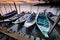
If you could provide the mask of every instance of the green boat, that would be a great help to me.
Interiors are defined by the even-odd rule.
[[[43,15],[45,14],[40,14],[40,12],[37,17],[36,22],[37,26],[40,31],[44,36],[44,37],[49,38],[49,35],[48,35],[50,28],[51,25],[47,17],[48,16]]]

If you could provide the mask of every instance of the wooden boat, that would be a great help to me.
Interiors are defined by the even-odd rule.
[[[0,20],[0,23],[11,23],[17,20],[18,19],[17,15],[16,17],[14,16],[12,17],[4,20]]]
[[[8,13],[2,16],[3,15],[0,15],[0,19],[3,20],[11,17],[15,15],[16,14],[18,13],[14,10],[14,11]]]
[[[51,16],[53,17],[48,17],[49,21],[53,24],[55,21],[56,19],[57,21],[58,16]],[[57,25],[57,27],[60,27],[60,20]]]
[[[11,30],[12,32],[16,32],[16,33],[19,32],[21,28],[22,28],[27,17],[29,17],[30,14],[29,13],[24,15],[25,15],[16,20],[15,22],[13,22],[15,25],[9,28],[8,28],[8,30]],[[18,21],[18,20],[20,20]],[[22,15],[22,14],[21,15]],[[20,22],[19,22],[20,21]],[[19,26],[20,25],[20,26]]]
[[[36,18],[36,23],[38,28],[44,36],[44,37],[48,38],[49,36],[48,35],[50,28],[50,23],[48,19],[45,15],[39,13],[37,19]]]
[[[34,13],[32,14],[31,14],[24,24],[24,27],[28,27],[27,28],[33,25],[34,23],[35,25],[36,20],[35,22],[36,18],[36,14]]]
[[[23,14],[23,16],[19,16],[21,17],[14,22],[12,23],[20,23],[25,22],[27,18],[31,15],[30,13],[27,13]]]
[[[23,28],[18,32],[19,34],[24,36],[28,32],[26,30],[30,31],[29,30],[31,31],[32,30],[32,28],[29,29],[26,29],[26,27],[25,27],[25,22]],[[31,14],[27,17],[27,21],[33,15],[35,16],[36,14]],[[35,25],[29,25],[29,24],[26,24],[26,26],[29,25],[30,27]],[[33,19],[31,19],[32,21]],[[34,17],[33,17],[34,18]],[[25,21],[26,22],[26,21]],[[33,28],[34,28],[34,27]],[[31,30],[30,29],[31,29]],[[29,33],[30,33],[30,32]]]
[[[58,17],[60,15],[54,15],[54,14],[50,12],[49,11],[47,15],[49,20],[52,24],[53,24]],[[60,24],[60,20],[57,25],[59,28]]]

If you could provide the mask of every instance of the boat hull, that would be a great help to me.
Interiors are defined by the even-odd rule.
[[[34,24],[35,24],[36,20],[36,14],[31,14],[24,24],[24,27],[28,28]]]
[[[50,29],[50,23],[45,15],[41,15],[39,14],[37,18],[36,23],[38,28],[46,38],[50,37],[48,35],[48,33]]]

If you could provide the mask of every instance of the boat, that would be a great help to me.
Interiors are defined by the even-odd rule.
[[[31,13],[25,13],[21,14],[23,16],[19,16],[21,17],[14,22],[12,23],[20,23],[25,22],[28,17],[29,17]]]
[[[26,26],[25,26],[26,21],[28,20],[30,17],[33,18],[33,19],[31,19],[32,20],[34,19],[35,20],[35,16],[36,16],[36,14],[31,14],[29,13],[30,15],[28,15],[28,17],[27,17],[22,29],[18,33],[24,36],[27,32],[26,30],[31,31],[32,30],[32,28],[34,28],[34,27],[31,27],[31,26],[35,26],[33,24],[36,24],[32,21],[33,22],[33,24],[31,23],[31,25],[28,24],[29,26],[28,27],[30,26],[31,28],[26,29],[27,24],[26,24]],[[30,23],[30,21],[28,22],[27,23]],[[32,17],[31,16],[32,16]]]
[[[20,29],[23,27],[24,23],[28,16],[29,17],[30,14],[29,13],[27,13],[23,16],[22,17],[20,16],[20,18],[16,20],[15,22],[13,22],[15,25],[9,28],[8,28],[9,31],[16,32],[16,33],[20,31]],[[21,21],[19,22],[19,21]],[[22,14],[21,14],[22,15]],[[19,26],[20,25],[20,26]]]
[[[14,16],[7,19],[1,20],[0,19],[0,23],[2,27],[6,27],[13,22],[15,22],[19,17],[18,18],[15,14]]]
[[[58,15],[53,15],[52,13],[48,13],[47,15],[49,20],[53,25],[55,21],[56,19],[57,21]],[[59,28],[60,26],[60,20],[57,25]]]
[[[6,14],[2,16],[0,13],[0,20],[3,20],[11,17],[17,14],[17,13],[14,9],[13,11]]]
[[[37,16],[36,23],[38,28],[45,38],[49,38],[49,35],[48,34],[50,29],[50,25],[51,25],[47,17],[48,16],[46,16],[43,14],[38,13],[38,18]]]
[[[58,16],[51,16],[53,17],[49,17],[49,21],[50,20],[52,24],[56,21],[54,20],[57,20]],[[57,24],[57,27],[60,27],[60,20]]]
[[[24,27],[28,28],[34,24],[35,24],[36,20],[35,22],[36,17],[36,13],[32,13],[27,19],[25,23],[24,22]]]
[[[0,20],[0,23],[11,23],[17,20],[19,18],[17,17],[12,17],[4,20]]]

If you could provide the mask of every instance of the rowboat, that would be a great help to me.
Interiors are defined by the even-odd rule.
[[[47,16],[44,15],[39,13],[37,18],[36,21],[37,26],[40,31],[44,36],[44,37],[48,38],[50,36],[48,34],[50,29],[50,25],[51,25],[47,17]]]
[[[24,16],[22,13],[21,15],[23,15],[22,17],[20,16],[20,18],[16,20],[15,22],[13,22],[15,25],[7,29],[10,31],[10,30],[12,30],[12,32],[16,32],[16,33],[19,32],[21,29],[23,27],[25,20],[27,19],[27,17],[29,17],[30,14],[29,13],[26,13]],[[18,24],[20,24],[18,25]],[[20,22],[19,22],[20,21]],[[20,25],[20,26],[19,26]]]
[[[53,17],[48,17],[50,22],[53,24],[56,20],[57,20],[58,16],[51,16]],[[60,27],[60,19],[58,23],[57,22],[57,27]]]
[[[24,15],[23,13],[21,17],[21,14],[19,19],[18,19],[14,22],[12,23],[20,23],[25,22],[28,17],[29,17],[30,13],[24,13]]]
[[[24,36],[27,32],[26,30],[28,30],[28,31],[30,30],[31,32],[32,28],[34,28],[34,27],[30,28],[31,26],[35,26],[33,25],[35,23],[35,16],[36,16],[36,14],[30,14],[26,21],[25,22],[22,29],[18,33],[19,33]],[[26,28],[29,27],[29,29]],[[30,26],[29,24],[31,24]],[[28,25],[28,26],[27,26]],[[30,29],[31,29],[31,30]]]
[[[0,19],[3,20],[11,17],[17,14],[17,13],[14,9],[14,11],[8,13],[2,16],[3,15],[0,15]]]
[[[28,27],[27,28],[33,25],[34,24],[35,24],[36,20],[35,22],[36,17],[36,14],[34,13],[29,16],[24,24],[24,27]]]

